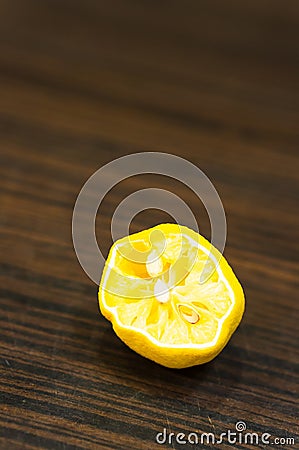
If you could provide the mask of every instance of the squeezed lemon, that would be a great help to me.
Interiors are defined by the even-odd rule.
[[[245,302],[243,290],[235,275],[225,259],[204,237],[186,227],[175,224],[163,224],[123,238],[115,242],[111,248],[105,265],[99,289],[99,303],[102,314],[110,321],[118,337],[135,351],[141,355],[167,367],[176,368],[184,368],[210,361],[221,352],[240,322],[244,311]]]

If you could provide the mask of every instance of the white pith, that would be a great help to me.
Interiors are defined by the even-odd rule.
[[[160,342],[145,330],[131,325],[125,325],[120,321],[118,316],[117,307],[109,307],[106,303],[104,294],[105,290],[101,288],[101,300],[105,310],[109,311],[118,325],[123,329],[130,330],[139,333],[148,339],[156,346],[163,348],[187,348],[202,349],[215,346],[219,339],[219,336],[221,332],[222,326],[225,321],[230,314],[235,304],[235,295],[228,281],[225,277],[220,267],[219,263],[213,254],[209,252],[209,250],[186,234],[183,235],[188,239],[192,246],[197,248],[204,252],[214,263],[220,280],[224,283],[229,293],[231,301],[231,305],[230,306],[222,318],[217,320],[218,324],[217,331],[213,340],[206,343],[198,344],[190,343],[186,344],[170,344]],[[112,269],[108,266],[114,267],[117,248],[117,243],[113,250],[109,264],[106,268],[104,279],[102,281],[102,286],[105,287],[108,278],[111,270]]]

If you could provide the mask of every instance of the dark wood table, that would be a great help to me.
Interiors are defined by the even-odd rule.
[[[0,4],[0,90],[1,208],[0,217],[1,247],[0,412],[0,448],[4,450],[47,449],[151,449],[164,447],[156,442],[157,433],[167,430],[166,448],[200,448],[176,442],[178,433],[213,433],[217,438],[243,420],[249,432],[258,433],[259,445],[241,442],[203,443],[202,448],[296,448],[288,438],[298,441],[296,395],[298,376],[298,290],[299,86],[298,53],[299,5],[297,1],[150,1],[134,1],[2,0]],[[225,254],[244,287],[247,304],[243,321],[224,351],[212,363],[183,370],[167,369],[137,355],[123,344],[112,331],[110,323],[99,314],[96,285],[87,277],[78,262],[72,245],[71,222],[75,200],[84,182],[103,165],[123,155],[147,151],[171,153],[186,158],[203,170],[216,187],[226,211],[228,231]],[[143,175],[127,179],[112,189],[101,205],[97,225],[98,240],[105,256],[111,244],[110,221],[116,206],[133,191],[148,187],[169,188],[192,208],[204,235],[209,237],[210,227],[204,207],[185,185],[158,175]],[[156,210],[147,210],[137,215],[129,230],[136,231],[170,220],[167,213]],[[271,446],[261,440],[262,433],[269,433]]]

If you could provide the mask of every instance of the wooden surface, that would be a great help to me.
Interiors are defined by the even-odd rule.
[[[156,434],[166,428],[168,433],[213,432],[218,436],[229,429],[234,430],[236,421],[246,421],[248,431],[270,434],[274,437],[298,437],[296,395],[298,368],[298,229],[299,145],[298,45],[299,5],[297,1],[154,1],[65,1],[2,0],[0,4],[0,47],[1,249],[0,396],[0,449],[151,449],[163,447],[155,443]],[[71,216],[76,197],[86,179],[102,165],[120,156],[140,151],[161,151],[183,156],[200,167],[216,186],[227,213],[228,235],[225,254],[244,287],[247,303],[246,313],[241,325],[221,355],[205,366],[177,371],[164,368],[142,358],[130,350],[114,335],[108,322],[98,313],[97,286],[88,279],[76,259],[71,240]],[[114,209],[124,197],[142,187],[169,187],[163,177],[146,176],[125,181],[110,193],[101,208],[97,231],[105,255],[111,244],[109,225]],[[209,236],[209,224],[203,208],[184,186],[174,181],[170,189],[189,203],[201,224],[203,234]],[[130,229],[136,231],[169,219],[165,212],[149,211],[137,216]],[[240,443],[204,446],[212,448],[258,448]],[[167,448],[196,448],[172,442]],[[272,448],[296,448],[290,445],[272,445]]]

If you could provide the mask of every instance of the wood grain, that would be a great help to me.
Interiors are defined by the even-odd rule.
[[[299,11],[298,2],[290,0],[284,2],[192,1],[139,2],[114,0],[107,2],[68,0],[2,0],[0,4],[0,104],[1,196],[0,229],[1,239],[0,368],[0,449],[147,449],[162,448],[155,441],[156,434],[166,428],[168,433],[213,432],[218,436],[241,420],[246,422],[248,431],[298,439],[297,419],[298,357],[298,292],[299,84],[298,47]],[[244,320],[227,347],[214,361],[204,366],[177,371],[166,369],[142,358],[130,350],[113,334],[109,323],[98,313],[97,290],[78,264],[71,242],[71,216],[76,197],[86,179],[102,165],[120,156],[140,151],[165,151],[187,158],[207,174],[219,192],[227,214],[228,234],[225,254],[241,281],[246,294],[247,306]],[[189,204],[207,236],[210,232],[207,214],[194,195],[179,182],[170,183],[165,177],[149,176],[130,178],[112,190],[101,207],[97,233],[105,255],[111,245],[110,222],[115,207],[130,193],[144,187],[169,188]],[[138,214],[130,229],[136,231],[169,219],[164,213],[156,210]],[[173,442],[165,447],[196,448]],[[256,448],[239,442],[234,448]],[[212,448],[231,448],[228,442]],[[278,443],[274,448],[296,448]]]

